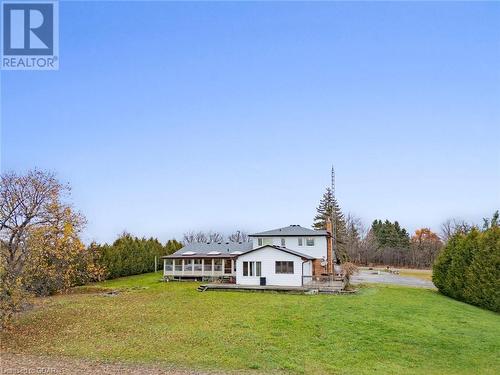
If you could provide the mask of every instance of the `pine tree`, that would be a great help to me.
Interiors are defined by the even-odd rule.
[[[337,258],[344,261],[348,259],[346,250],[347,238],[347,233],[345,219],[343,214],[337,201],[333,196],[331,189],[327,187],[325,192],[322,197],[317,208],[317,213],[313,220],[313,228],[316,230],[326,230],[326,221],[328,217],[332,217],[332,211],[335,217],[336,243],[336,254]]]

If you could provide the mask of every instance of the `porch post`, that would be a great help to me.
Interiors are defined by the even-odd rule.
[[[215,263],[214,260],[216,259],[212,258],[212,269],[211,273],[213,277],[214,275],[214,267]]]
[[[202,260],[202,271],[201,275],[204,276],[204,263],[205,259],[203,257]]]
[[[185,261],[184,259],[181,260],[182,264],[182,273],[181,271],[182,276],[184,275]]]

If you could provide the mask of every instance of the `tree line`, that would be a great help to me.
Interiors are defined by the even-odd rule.
[[[206,232],[202,231],[189,231],[184,233],[182,242],[185,244],[200,243],[220,243],[224,242],[239,243],[248,242],[252,240],[245,231],[238,230],[228,235],[227,236],[219,232],[215,231],[210,231]]]
[[[370,227],[366,228],[360,219],[351,214],[344,215],[337,200],[333,195],[330,187],[326,189],[316,209],[316,214],[313,219],[313,229],[326,229],[326,217],[334,218],[335,241],[336,257],[339,262],[353,262],[358,265],[387,265],[397,267],[422,268],[431,268],[437,256],[449,237],[456,232],[473,227],[463,221],[450,219],[443,223],[441,236],[434,232],[429,228],[419,228],[412,235],[396,221],[383,220],[377,219],[372,222]]]
[[[160,256],[169,255],[180,249],[183,245],[174,239],[168,241],[163,245],[155,238],[139,238],[125,232],[116,240],[111,245],[103,244],[91,243],[89,247],[89,252],[100,255],[96,258],[96,263],[105,270],[103,274],[105,279],[110,279],[155,271],[155,258],[160,260]]]

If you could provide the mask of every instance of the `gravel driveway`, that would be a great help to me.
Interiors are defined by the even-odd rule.
[[[72,375],[77,374],[89,375],[98,374],[106,374],[143,375],[149,374],[156,375],[202,375],[209,374],[195,371],[172,369],[156,366],[126,364],[74,359],[68,358],[48,357],[20,354],[15,354],[2,352],[0,355],[0,374],[41,374],[52,375],[68,374]],[[209,373],[212,374],[222,374],[220,373]]]
[[[434,284],[430,281],[420,279],[412,277],[407,276],[403,276],[392,274],[387,272],[371,270],[360,270],[358,274],[353,276],[351,280],[352,284],[367,283],[380,283],[416,287],[431,288],[435,288]]]

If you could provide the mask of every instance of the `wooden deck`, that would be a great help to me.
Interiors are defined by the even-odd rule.
[[[344,285],[343,283],[333,286],[316,287],[298,286],[284,286],[266,285],[262,286],[258,285],[247,285],[227,284],[219,283],[217,284],[203,284],[198,287],[198,291],[241,291],[264,292],[278,292],[291,293],[304,294],[327,293],[331,294],[342,293]]]

